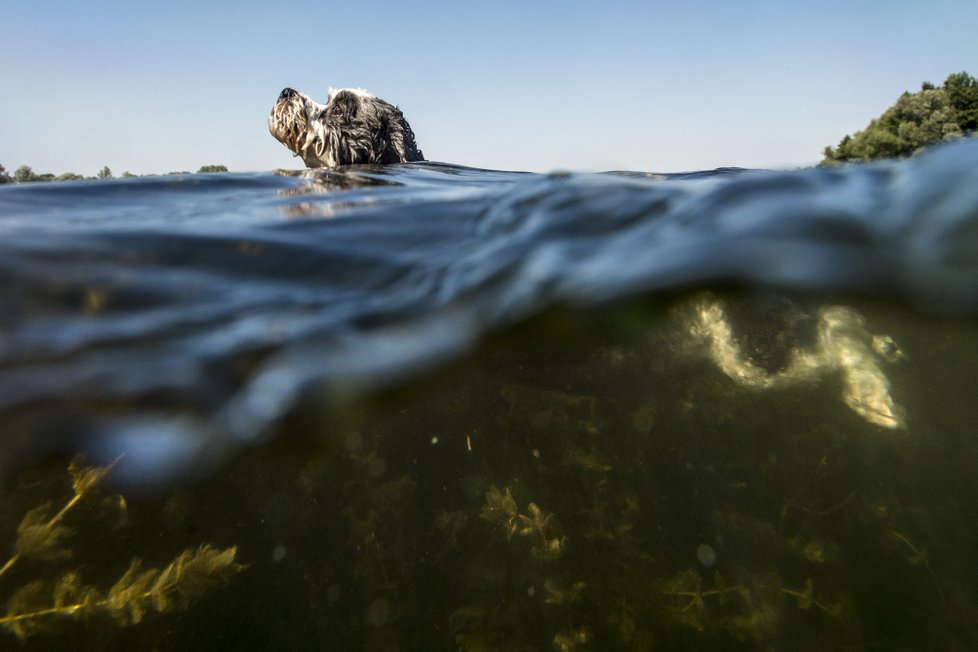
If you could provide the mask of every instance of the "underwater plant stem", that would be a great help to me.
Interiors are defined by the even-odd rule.
[[[81,585],[77,573],[67,573],[53,589],[53,606],[38,601],[48,586],[42,582],[37,586],[25,585],[26,595],[15,594],[8,604],[8,613],[0,618],[0,626],[10,630],[19,638],[23,639],[39,629],[33,622],[51,616],[62,616],[72,618],[85,618],[101,610],[121,625],[134,625],[139,623],[145,614],[154,611],[161,614],[187,609],[209,588],[225,584],[229,577],[245,568],[233,561],[237,551],[236,546],[221,550],[203,544],[195,551],[188,548],[165,568],[141,570],[139,558],[133,559],[128,570],[106,593],[101,593],[93,586]]]
[[[19,560],[20,555],[19,554],[15,554],[10,558],[7,561],[0,569],[0,578]]]
[[[930,564],[925,553],[920,550],[903,534],[893,529],[888,529],[889,534],[906,545],[914,555],[912,561],[920,561],[931,577],[937,591],[942,604],[946,604],[946,600],[936,574]],[[0,570],[0,575],[2,575],[2,570]]]
[[[61,510],[50,519],[45,526],[47,528],[53,527],[55,525],[79,502],[84,494],[84,492],[77,493],[63,506]]]
[[[793,597],[799,600],[799,604],[802,604],[806,602],[818,608],[828,615],[833,616],[837,615],[836,611],[816,600],[808,591],[804,592],[791,589],[781,588],[781,592],[785,594]],[[800,607],[804,609],[806,607]]]
[[[0,627],[8,624],[40,618],[51,615],[58,615],[71,616],[87,606],[83,604],[75,604],[58,607],[53,607],[33,612],[10,615],[0,617]],[[104,607],[108,601],[100,601],[88,606],[100,607]]]
[[[45,525],[45,529],[49,529],[56,525],[81,499],[84,492],[80,493],[76,493]],[[15,565],[20,558],[20,553],[14,553],[0,569],[0,578]]]
[[[49,616],[73,616],[84,609],[94,610],[99,609],[111,610],[112,606],[110,598],[89,602],[52,607],[30,612],[10,615],[0,617],[0,627],[13,623],[43,618]],[[130,597],[128,602],[139,602],[153,598],[154,590],[149,590]]]
[[[44,526],[45,529],[50,529],[59,523],[78,503],[87,493],[92,484],[86,488],[78,489],[76,484],[76,489],[71,499],[53,516],[48,521]],[[20,553],[16,553],[8,559],[0,569],[0,578],[13,567],[21,557]],[[104,476],[122,459],[123,455],[120,455],[101,471],[101,475]]]
[[[678,611],[685,612],[695,606],[703,604],[703,599],[710,597],[721,596],[732,593],[749,593],[749,588],[742,586],[735,586],[731,587],[727,587],[710,589],[705,591],[676,591],[668,590],[661,593],[677,597],[689,598],[691,601]]]

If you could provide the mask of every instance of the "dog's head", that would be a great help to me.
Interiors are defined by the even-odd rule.
[[[331,90],[326,105],[321,105],[291,88],[282,91],[269,116],[269,129],[272,135],[303,160],[308,167],[333,167],[356,163],[392,163],[423,160],[423,155],[417,147],[413,132],[400,111],[394,106],[359,89]]]

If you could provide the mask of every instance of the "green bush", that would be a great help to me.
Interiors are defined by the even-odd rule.
[[[965,72],[951,74],[940,88],[926,81],[917,93],[906,92],[878,118],[871,121],[867,128],[852,135],[846,135],[835,148],[825,147],[822,165],[832,165],[850,161],[864,161],[876,159],[908,156],[925,147],[941,141],[973,134],[978,125],[978,81]]]

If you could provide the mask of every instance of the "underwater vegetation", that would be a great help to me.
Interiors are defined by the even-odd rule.
[[[974,545],[973,535],[933,502],[947,490],[952,462],[939,454],[946,432],[928,430],[913,388],[928,375],[908,376],[906,366],[920,343],[879,331],[882,323],[853,308],[821,304],[800,307],[792,319],[797,331],[786,336],[783,325],[746,332],[733,316],[721,335],[704,329],[702,297],[671,310],[677,328],[635,334],[626,318],[621,331],[574,356],[566,355],[566,342],[507,340],[425,395],[392,405],[387,413],[364,412],[351,428],[371,446],[333,469],[375,468],[384,459],[383,474],[361,473],[357,524],[370,523],[349,541],[349,552],[368,562],[358,580],[385,594],[394,611],[425,595],[423,613],[404,606],[401,617],[383,622],[391,649],[411,649],[417,627],[452,634],[438,649],[516,650],[781,649],[803,644],[811,649],[858,649],[942,642],[952,647],[978,641],[978,609],[970,596],[975,583],[953,569],[969,562],[954,553]],[[727,302],[714,296],[711,318],[723,316]],[[917,471],[909,477],[895,470],[915,464]]]
[[[131,559],[128,568],[110,587],[104,588],[85,583],[80,570],[71,570],[42,579],[34,579],[15,589],[8,599],[6,611],[0,618],[0,626],[22,639],[37,633],[55,630],[62,619],[83,620],[104,616],[121,625],[135,625],[152,613],[164,614],[185,611],[209,592],[226,584],[245,567],[234,561],[238,550],[234,546],[221,550],[205,544],[193,549],[185,549],[163,568],[146,567],[139,557]],[[113,465],[97,468],[85,466],[81,460],[73,460],[68,467],[73,495],[56,512],[49,502],[31,509],[19,524],[13,554],[0,568],[0,583],[19,563],[32,562],[40,569],[39,563],[46,562],[54,567],[72,558],[71,539],[77,533],[71,519],[83,504],[91,503],[111,519],[124,520],[127,516],[127,503],[121,495],[104,495],[101,491],[103,482]]]
[[[970,649],[978,645],[978,535],[972,527],[978,451],[970,406],[978,404],[969,370],[978,367],[978,340],[970,321],[930,324],[923,334],[890,307],[833,300],[786,300],[714,294],[630,305],[600,316],[557,311],[487,343],[463,362],[412,385],[344,403],[308,402],[286,421],[273,444],[238,458],[212,477],[146,503],[131,495],[132,505],[106,488],[111,467],[91,468],[79,462],[39,470],[0,499],[0,535],[9,538],[12,554],[0,568],[1,626],[13,637],[81,649],[213,649],[224,644],[279,649],[523,651]],[[96,552],[110,540],[123,552],[110,559]],[[237,560],[238,546],[248,554],[248,573]],[[224,548],[206,543],[222,539],[238,545]]]
[[[493,486],[486,492],[486,502],[479,515],[489,522],[509,540],[516,534],[529,538],[532,542],[531,553],[535,558],[546,561],[558,560],[561,556],[567,538],[560,536],[560,529],[554,514],[544,512],[536,503],[530,502],[526,509],[527,514],[522,514],[517,510],[516,503],[508,486],[503,493]]]

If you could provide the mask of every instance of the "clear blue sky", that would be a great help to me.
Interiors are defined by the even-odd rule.
[[[864,126],[906,90],[916,91],[924,80],[940,84],[949,73],[965,70],[978,76],[978,0],[889,1],[873,0],[615,1],[372,2],[292,1],[276,2],[84,2],[6,2],[0,24],[0,162],[10,171],[25,163],[38,172],[93,174],[104,165],[140,174],[195,169],[204,164],[225,164],[234,172],[301,166],[267,133],[266,117],[281,88],[290,85],[324,102],[327,87],[360,86],[402,107],[429,159],[490,168],[677,171],[721,166],[788,167],[816,163],[823,147]]]

